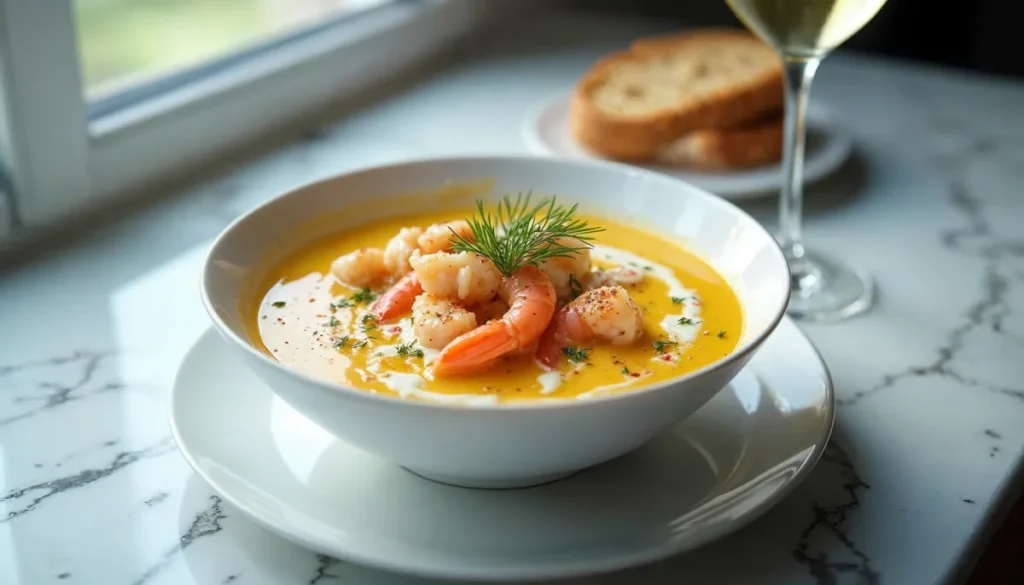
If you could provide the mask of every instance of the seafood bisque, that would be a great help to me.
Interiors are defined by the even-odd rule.
[[[497,206],[390,218],[352,228],[305,246],[271,268],[261,286],[249,322],[262,350],[277,360],[316,377],[372,392],[412,399],[467,404],[495,404],[519,401],[585,399],[613,392],[627,392],[677,377],[727,357],[736,348],[743,326],[740,302],[723,278],[706,263],[667,239],[608,219],[585,216],[548,198],[536,205],[527,197],[504,197]]]

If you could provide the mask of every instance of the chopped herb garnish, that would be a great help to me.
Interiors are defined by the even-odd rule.
[[[690,325],[694,323],[692,319],[687,317],[682,317],[678,319],[678,324],[683,325]]]
[[[573,346],[566,346],[562,348],[562,353],[567,356],[570,361],[576,363],[587,363],[588,359],[588,351],[585,349]]]
[[[654,270],[652,266],[646,265],[644,267],[643,265],[643,270],[648,271],[652,271]]]
[[[378,295],[369,288],[364,288],[359,291],[351,296],[351,301],[357,304],[367,303],[373,301]]]
[[[374,315],[367,313],[361,319],[361,327],[362,331],[366,332],[371,331],[377,328],[378,324],[376,317]]]
[[[664,353],[668,347],[676,345],[676,342],[670,341],[658,340],[653,342],[653,346],[655,350],[659,353]]]
[[[583,292],[583,287],[581,283],[577,280],[573,273],[569,273],[569,284],[571,296],[574,299],[580,296]]]
[[[340,321],[334,316],[332,315],[326,325],[330,327],[336,327],[340,325]]]
[[[688,297],[678,297],[672,296],[671,299],[672,303],[676,305],[682,304],[686,301]]]
[[[332,306],[338,308],[345,308],[353,306],[349,299],[343,297],[332,303]]]
[[[453,250],[457,252],[474,252],[490,259],[504,276],[510,276],[525,265],[537,265],[547,259],[573,256],[593,246],[589,242],[594,234],[604,230],[574,217],[578,206],[565,207],[558,205],[555,198],[543,199],[538,205],[530,205],[531,194],[519,194],[514,199],[507,195],[502,197],[495,212],[486,211],[482,200],[477,200],[477,209],[468,221],[473,238],[467,239],[452,230]],[[573,238],[581,242],[581,246],[567,246],[559,242],[564,238]]]
[[[271,303],[273,307],[280,308],[286,306],[286,302],[282,301],[277,301],[272,303]]]
[[[423,358],[425,353],[420,349],[414,348],[412,343],[405,343],[407,344],[402,344],[396,347],[396,351],[397,355],[402,356],[407,356]]]
[[[356,342],[352,345],[353,349],[360,349],[364,347],[368,344],[369,340],[367,339],[363,339],[363,340]]]
[[[343,349],[349,338],[348,334],[334,341],[333,347],[337,349]]]
[[[720,330],[717,335],[717,337],[721,339],[726,337],[726,331],[722,330]]]
[[[623,367],[621,371],[622,374],[625,375],[629,375],[630,373],[630,369],[629,371],[628,367]]]

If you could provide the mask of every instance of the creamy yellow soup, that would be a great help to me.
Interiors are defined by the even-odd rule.
[[[383,290],[359,290],[338,282],[329,271],[332,260],[360,247],[381,247],[404,226],[433,224],[468,217],[473,210],[461,212],[428,213],[387,219],[349,229],[303,247],[272,267],[259,287],[259,298],[251,303],[251,332],[263,351],[279,361],[314,376],[364,390],[411,399],[470,404],[493,404],[528,400],[581,399],[642,388],[701,368],[729,355],[736,347],[743,325],[739,300],[723,278],[709,265],[667,239],[603,218],[580,216],[605,230],[595,235],[591,258],[596,269],[630,268],[643,275],[641,282],[623,286],[644,312],[645,335],[632,345],[593,344],[581,347],[575,361],[564,359],[558,371],[547,372],[528,355],[507,356],[496,361],[491,369],[472,374],[434,379],[428,366],[438,352],[422,348],[414,338],[410,315],[377,324],[367,314],[371,303]]]

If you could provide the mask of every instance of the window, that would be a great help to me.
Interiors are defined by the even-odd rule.
[[[104,198],[141,190],[205,164],[248,141],[277,134],[313,112],[436,55],[481,26],[541,1],[509,0],[0,0],[0,155],[13,197],[14,216],[22,229],[59,220]]]
[[[384,4],[389,0],[73,0],[82,80],[87,96],[92,99],[102,99],[126,88],[143,84],[158,77],[182,71],[245,49],[271,38],[280,38],[344,15],[349,15]]]

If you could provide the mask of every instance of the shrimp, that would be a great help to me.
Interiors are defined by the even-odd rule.
[[[496,298],[468,307],[476,316],[478,323],[483,323],[495,319],[500,319],[509,309],[508,305],[500,298]]]
[[[419,227],[403,227],[386,245],[383,252],[383,261],[387,270],[397,277],[403,276],[412,270],[409,261],[410,256],[419,248],[417,241],[424,231]]]
[[[467,308],[475,314],[478,323],[483,324],[495,319],[500,319],[509,309],[508,305],[500,298],[496,298]],[[519,348],[519,349],[506,354],[510,356],[523,355],[534,355],[537,343],[533,343]]]
[[[417,242],[420,249],[424,254],[429,254],[449,250],[452,246],[452,242],[454,238],[453,231],[459,236],[473,242],[473,234],[467,221],[463,220],[456,220],[445,223],[431,225],[419,236]]]
[[[619,267],[601,271],[594,271],[585,275],[581,280],[584,290],[591,290],[605,286],[620,286],[638,284],[644,280],[644,274],[639,270],[631,268]]]
[[[568,256],[548,258],[539,264],[539,268],[550,278],[555,287],[557,296],[561,300],[568,300],[581,293],[583,289],[581,284],[591,269],[591,257],[589,249],[583,241],[569,237],[557,239],[556,244],[570,248],[578,248],[577,252]]]
[[[414,335],[423,347],[431,349],[442,349],[457,337],[476,328],[477,324],[477,319],[474,313],[467,310],[447,299],[428,294],[421,294],[416,298],[412,308]]]
[[[339,257],[332,262],[331,271],[338,280],[355,287],[363,288],[368,287],[385,279],[388,275],[388,271],[385,267],[383,250],[376,248],[361,248]]]
[[[460,336],[444,347],[433,363],[432,371],[435,376],[450,376],[479,370],[491,365],[497,358],[531,345],[541,336],[551,319],[557,303],[554,287],[549,278],[534,266],[526,266],[502,281],[499,293],[510,309],[499,319],[491,321]]]
[[[414,273],[408,273],[400,279],[371,305],[369,310],[380,322],[408,312],[412,308],[417,296],[421,294],[423,290]]]
[[[451,253],[441,252],[423,255],[416,251],[410,258],[410,263],[419,282],[425,292],[469,305],[491,299],[497,292],[503,276],[491,261],[485,257],[470,252]]]
[[[618,345],[632,344],[644,334],[643,312],[622,287],[602,287],[586,292],[557,312],[541,340],[535,355],[540,363],[549,368],[556,367],[566,345],[603,341]]]

